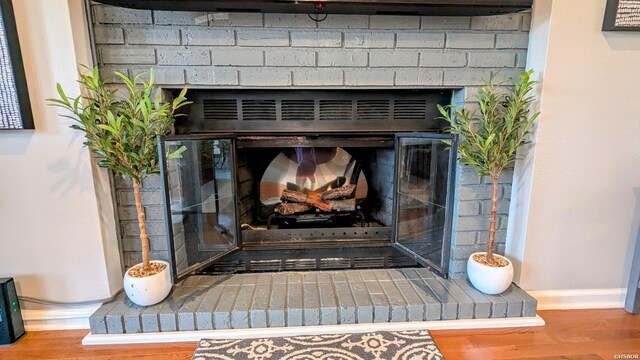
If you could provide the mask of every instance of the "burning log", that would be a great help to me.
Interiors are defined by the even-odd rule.
[[[306,194],[286,189],[282,193],[282,200],[290,201],[291,202],[307,204],[327,212],[331,211],[331,205],[327,202],[321,199],[320,195],[315,193]]]
[[[328,201],[333,211],[342,211],[347,212],[356,210],[356,201],[355,197],[350,199],[342,200],[330,200]]]
[[[283,202],[275,206],[275,212],[276,212],[282,215],[290,215],[305,212],[311,210],[313,207],[307,204],[301,203],[291,203]]]
[[[354,192],[356,188],[356,184],[349,184],[326,191],[321,194],[321,198],[324,200],[328,200],[345,199],[352,197]]]

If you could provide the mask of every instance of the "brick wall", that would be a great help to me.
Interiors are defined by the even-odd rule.
[[[113,70],[133,74],[155,67],[157,82],[166,86],[241,88],[246,87],[421,87],[440,86],[462,88],[458,95],[463,102],[474,96],[478,88],[492,71],[500,70],[500,77],[505,78],[515,75],[525,64],[530,17],[528,13],[486,17],[419,17],[347,15],[329,15],[325,21],[316,23],[303,14],[209,13],[177,12],[134,10],[93,4],[92,17],[99,66],[106,77],[110,77]],[[465,259],[471,252],[482,249],[487,237],[490,185],[467,169],[459,168],[456,227],[450,264],[452,276],[464,276]],[[130,223],[131,192],[124,188],[117,188],[125,264],[130,267],[139,258],[138,245],[131,243],[136,229]],[[503,251],[509,199],[511,173],[504,177],[501,192],[498,250]],[[162,224],[161,211],[149,218],[153,230],[152,247],[154,257],[166,259],[166,235],[156,221]],[[146,184],[143,188],[146,206],[155,213],[161,202],[161,196],[158,189]]]

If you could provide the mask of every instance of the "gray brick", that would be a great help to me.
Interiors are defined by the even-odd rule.
[[[224,286],[224,295],[220,299],[217,305],[214,310],[213,316],[214,320],[214,329],[231,329],[231,312],[235,303],[240,287],[233,285],[231,286]]]
[[[137,10],[111,6],[103,6],[99,5],[92,7],[95,21],[99,23],[118,24],[152,24],[152,13],[148,10]]]
[[[302,70],[293,70],[293,85],[298,86],[335,86],[343,84],[343,71],[335,69],[306,69]]]
[[[189,47],[168,47],[158,49],[158,63],[161,65],[211,65],[211,55],[209,49]]]
[[[458,217],[457,228],[458,231],[484,231],[489,229],[488,217],[482,216],[483,217],[477,216],[471,217]]]
[[[443,33],[411,32],[413,33],[408,32],[406,33],[397,33],[397,48],[443,48],[445,43],[445,34]]]
[[[137,220],[137,210],[135,206],[118,206],[118,216],[120,221],[129,220]]]
[[[463,245],[474,245],[476,244],[477,234],[476,232],[467,232],[457,231],[455,235],[455,243],[454,243],[456,247]]]
[[[320,300],[318,286],[316,282],[308,282],[304,281],[303,284],[304,318],[303,320],[305,326],[309,326],[320,325]],[[309,278],[306,276],[305,280]]]
[[[336,301],[336,296],[331,283],[319,283],[318,288],[319,286],[320,302],[321,306],[320,311],[320,325],[333,325],[338,324],[338,305]]]
[[[160,331],[166,332],[167,331],[177,331],[178,329],[176,309],[180,308],[187,298],[187,297],[191,295],[191,290],[188,288],[183,288],[177,287],[169,296],[164,302],[163,300],[164,305],[158,313],[160,327]]]
[[[537,304],[537,300],[528,294],[515,284],[512,284],[510,290],[514,293],[518,295],[523,301],[523,309],[522,316],[527,317],[532,317],[536,315]]]
[[[458,70],[445,72],[443,85],[448,86],[475,85],[483,85],[489,78],[492,72],[488,69],[460,69]]]
[[[334,284],[335,286],[336,295],[338,299],[339,313],[339,324],[352,324],[356,323],[356,307],[348,282],[338,282]]]
[[[124,34],[123,29],[119,28],[94,26],[94,39],[97,44],[124,44]]]
[[[309,18],[308,14],[292,14],[270,13],[265,13],[264,16],[264,26],[267,28],[281,27],[284,28],[316,28],[316,22]]]
[[[172,68],[163,67],[157,68],[157,66],[154,70],[155,83],[159,85],[181,85],[185,83],[185,79],[184,70],[182,67],[170,67]],[[144,73],[144,78],[148,79],[149,68],[135,68],[131,70],[132,75],[134,76],[140,73]],[[156,188],[151,190],[160,191],[160,189]]]
[[[168,242],[166,236],[167,235],[153,235],[155,236],[150,236],[149,241],[151,250],[160,251],[168,251]]]
[[[365,29],[369,27],[369,16],[365,15],[348,15],[332,14],[323,21],[318,23],[318,28],[325,28],[348,29]]]
[[[522,316],[523,306],[523,302],[521,298],[513,291],[512,286],[500,294],[507,302],[507,317],[518,317]]]
[[[153,28],[130,28],[126,29],[126,40],[128,44],[139,45],[180,45],[180,31],[176,28],[159,28],[155,27]]]
[[[394,47],[395,38],[395,34],[386,32],[349,32],[344,34],[345,48],[390,48]]]
[[[291,46],[296,47],[338,47],[342,46],[342,34],[339,32],[317,31],[305,31],[303,32],[291,32]]]
[[[212,51],[213,63],[214,65],[229,66],[229,65],[238,66],[262,66],[264,61],[264,54],[262,50],[252,49],[225,49],[224,51],[215,49]]]
[[[411,285],[416,293],[422,300],[425,305],[425,312],[424,319],[428,321],[433,320],[440,320],[442,316],[442,305],[433,292],[421,278],[413,278],[408,280]]]
[[[154,21],[156,25],[189,25],[208,26],[208,20],[207,13],[203,12],[170,11],[154,11]]]
[[[523,14],[521,30],[524,31],[529,31],[531,26],[531,13],[526,13],[524,14]]]
[[[177,316],[178,322],[178,331],[192,331],[196,330],[196,317],[195,313],[197,310],[200,304],[206,297],[200,296],[195,296],[191,295],[185,299],[185,301],[182,305],[178,310]]]
[[[431,51],[424,51],[420,52],[420,67],[463,67],[467,65],[467,53],[459,51],[442,51],[435,50]]]
[[[118,305],[118,301],[122,301],[118,300],[111,303],[102,305],[89,317],[90,329],[93,334],[107,334],[106,316],[112,308],[116,307]],[[124,295],[122,294],[116,298],[121,299]]]
[[[195,326],[196,330],[213,330],[213,310],[220,298],[224,287],[222,286],[213,286],[207,290],[203,297],[202,301],[195,310]]]
[[[458,215],[462,216],[466,216],[479,215],[480,213],[480,203],[476,201],[460,201],[458,207]]]
[[[370,52],[369,67],[414,67],[418,65],[418,59],[419,55],[416,51],[380,50],[374,50]]]
[[[498,201],[498,206],[497,208],[498,214],[508,215],[509,211],[510,203],[507,199],[502,199]],[[489,215],[491,211],[492,205],[491,200],[485,200],[483,201],[482,202],[482,209],[481,214],[485,215]]]
[[[394,281],[395,286],[396,286],[401,294],[404,298],[407,304],[407,317],[408,321],[421,321],[425,320],[426,315],[425,310],[425,304],[421,297],[417,294],[410,282],[406,280],[400,280]]]
[[[155,50],[148,48],[114,47],[102,47],[100,52],[102,63],[109,64],[152,64],[156,63]]]
[[[506,34],[497,34],[496,39],[496,48],[501,49],[527,49],[528,45],[529,33],[508,33]]]
[[[491,16],[480,16],[472,17],[471,22],[471,28],[477,30],[518,30],[520,27],[522,15],[515,13],[517,14],[511,14]]]
[[[304,308],[302,279],[300,273],[294,273],[288,278],[287,293],[287,326],[303,326],[303,316]]]
[[[478,232],[477,244],[482,245],[486,245],[488,241],[488,231],[484,231],[479,233]],[[496,235],[495,242],[498,243],[505,243],[506,241],[506,231],[502,230],[498,230],[497,232],[496,230]],[[486,217],[485,220],[488,225],[488,217]]]
[[[291,67],[308,66],[315,66],[315,61],[316,55],[315,51],[307,50],[293,50],[290,49],[286,50],[266,50],[265,55],[265,62],[267,66],[287,66]]]
[[[184,28],[182,31],[182,41],[184,45],[209,46],[220,46],[235,45],[234,31],[230,30],[226,30],[211,28]]]
[[[488,33],[447,33],[446,48],[460,48],[464,49],[487,48],[494,48],[495,36],[496,35]]]
[[[489,318],[491,313],[491,302],[481,293],[477,290],[473,288],[471,284],[465,279],[456,279],[452,281],[462,289],[472,300],[475,304],[473,318],[480,319]]]
[[[463,185],[479,185],[483,183],[483,178],[477,174],[474,170],[462,170],[464,171],[460,171],[459,176],[460,184]]]
[[[391,86],[394,82],[394,75],[393,70],[379,69],[354,69],[345,72],[345,84],[349,86],[373,86],[377,85],[384,86]]]
[[[480,51],[482,52],[471,51],[469,54],[469,67],[489,67],[493,68],[504,67],[514,67],[515,63],[516,54],[514,52],[494,51]]]
[[[434,278],[429,279],[422,279],[433,293],[436,298],[442,303],[442,320],[452,320],[457,318],[458,308],[455,298],[448,292],[441,282]]]
[[[524,68],[526,67],[527,55],[526,51],[519,51],[517,52],[516,67],[519,68]]]
[[[149,220],[160,220],[164,221],[165,217],[165,208],[162,206],[149,206],[144,208],[145,214],[145,218]],[[133,211],[135,211],[135,207],[133,207]]]
[[[351,289],[356,307],[356,314],[358,323],[373,323],[373,303],[370,298],[370,296],[365,285],[363,281],[355,281],[350,279],[348,284]]]
[[[243,284],[240,288],[237,298],[232,310],[231,317],[231,327],[234,329],[240,329],[249,328],[249,317],[253,295],[256,287],[257,286],[253,285]]]
[[[286,326],[285,318],[286,304],[286,299],[287,293],[286,288],[286,284],[280,284],[274,282],[269,303],[268,316],[268,321],[269,327],[279,327]],[[286,282],[286,277],[284,277],[284,278]]]
[[[210,26],[225,27],[263,27],[263,18],[261,13],[209,13],[209,22]]]
[[[159,318],[158,314],[165,304],[162,302],[155,305],[149,306],[144,309],[140,315],[140,318],[142,326],[142,332],[159,332],[160,330]]]
[[[456,29],[458,30],[469,29],[470,25],[470,17],[446,16],[423,16],[421,19],[421,29],[437,30],[444,29]]]
[[[250,316],[250,326],[253,328],[264,328],[268,326],[267,319],[267,312],[270,294],[271,285],[257,285],[252,301],[251,305]]]
[[[401,16],[379,15],[372,15],[370,18],[370,29],[416,29],[420,28],[420,17],[416,16]]]
[[[187,74],[187,84],[202,85],[238,85],[238,79],[237,70],[233,69],[202,67],[197,68],[191,68],[186,70]]]
[[[162,178],[158,175],[151,175],[153,176],[146,177],[142,182],[142,188],[146,190],[154,190],[152,189],[161,190],[162,188]],[[155,71],[158,72],[157,68]]]
[[[288,31],[270,30],[242,30],[237,32],[237,41],[238,45],[247,46],[289,46],[289,35]]]
[[[147,232],[149,236],[165,235],[165,226],[164,222],[154,221],[145,221],[146,227]],[[137,222],[126,222],[124,228],[125,226],[125,232],[126,236],[139,236],[140,231]]]
[[[492,303],[491,312],[491,318],[503,318],[507,316],[507,307],[508,305],[506,299],[499,295],[493,295],[485,294],[485,297]]]
[[[407,304],[405,300],[395,285],[393,281],[379,281],[380,286],[388,300],[390,305],[390,321],[395,322],[402,322],[407,321]],[[377,272],[376,275],[381,275],[385,272]],[[384,280],[384,276],[377,279],[380,280]]]
[[[435,69],[416,68],[414,69],[406,69],[396,70],[396,77],[395,84],[407,86],[411,85],[418,86],[437,86],[442,85],[442,81],[443,71]]]
[[[240,69],[240,84],[247,86],[287,86],[291,85],[291,70],[268,68],[258,68],[254,69]]]
[[[328,50],[318,52],[318,67],[365,67],[368,63],[368,52],[359,50],[340,50],[338,51]]]
[[[378,281],[365,281],[365,285],[370,296],[373,304],[374,312],[374,317],[373,321],[377,323],[390,321],[390,305],[389,301],[384,293],[380,284]],[[370,274],[374,274],[373,272]]]

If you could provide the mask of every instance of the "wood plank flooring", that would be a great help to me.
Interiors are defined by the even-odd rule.
[[[640,354],[640,315],[629,315],[621,309],[597,310],[540,311],[539,315],[543,317],[547,323],[545,327],[508,329],[478,330],[432,331],[432,335],[447,360],[468,359],[518,359],[533,360],[568,359],[576,360],[613,359],[616,354]],[[81,341],[87,330],[31,332],[17,344],[7,347],[0,347],[0,360],[35,359],[158,359],[190,359],[197,343],[150,344],[140,345],[95,346],[82,346]]]

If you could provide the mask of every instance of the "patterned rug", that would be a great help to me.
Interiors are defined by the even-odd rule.
[[[415,331],[363,333],[357,334],[318,335],[253,339],[219,340],[205,339],[201,340],[193,356],[193,360],[242,360],[246,359],[257,360],[381,360],[439,360],[444,359],[427,330],[417,330]]]

